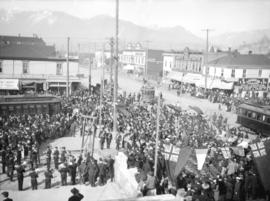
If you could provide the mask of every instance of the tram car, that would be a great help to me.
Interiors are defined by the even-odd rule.
[[[238,123],[258,133],[260,133],[264,136],[270,136],[270,106],[253,105],[245,103],[238,106],[237,115],[237,123]]]
[[[142,101],[148,103],[152,103],[156,101],[155,92],[155,88],[152,86],[148,85],[144,85],[141,89],[142,99]]]
[[[5,116],[11,114],[47,114],[51,115],[60,112],[61,108],[61,100],[58,98],[54,96],[34,96],[36,95],[31,96],[27,95],[28,96],[21,96],[17,95],[15,96],[4,96],[0,97],[0,116]]]

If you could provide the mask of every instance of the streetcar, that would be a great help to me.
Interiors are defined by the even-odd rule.
[[[270,106],[253,105],[251,104],[243,103],[238,106],[237,117],[237,123],[238,123],[258,133],[260,133],[265,136],[270,136]]]
[[[144,85],[141,89],[142,99],[142,101],[148,103],[152,103],[156,101],[155,98],[155,88],[152,86],[148,85]]]
[[[17,95],[15,96],[4,96],[0,97],[0,116],[5,116],[11,114],[47,114],[51,115],[60,112],[61,108],[61,100],[58,98],[54,96],[28,96],[30,95],[24,96]]]

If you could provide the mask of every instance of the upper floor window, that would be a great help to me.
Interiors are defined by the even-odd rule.
[[[243,78],[247,77],[246,76],[246,69],[244,69],[243,72]]]
[[[23,74],[28,74],[29,72],[29,62],[28,61],[24,61],[23,64]]]
[[[4,72],[3,71],[3,63],[4,62],[0,61],[0,73]]]
[[[235,76],[235,69],[232,69],[231,76],[233,79]]]
[[[56,75],[62,75],[63,71],[62,67],[62,63],[57,63],[56,70]]]
[[[261,77],[262,75],[262,69],[259,69],[258,73],[258,77]]]

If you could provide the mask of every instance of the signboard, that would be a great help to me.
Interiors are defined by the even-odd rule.
[[[19,80],[17,79],[0,79],[0,90],[19,90]]]

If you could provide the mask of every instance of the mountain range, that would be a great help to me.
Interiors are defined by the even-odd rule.
[[[94,46],[94,41],[96,44],[96,48],[100,48],[102,43],[103,43],[115,35],[115,21],[114,17],[103,15],[96,16],[89,19],[84,19],[73,16],[63,12],[53,11],[32,11],[10,12],[4,10],[0,10],[0,35],[14,35],[31,36],[34,34],[44,39],[49,44],[55,44],[58,49],[64,50],[66,46],[66,39],[69,35],[71,39],[71,49],[78,49],[78,43],[80,43],[80,49],[87,51]],[[119,34],[120,48],[131,42],[141,42],[143,46],[147,46],[151,48],[167,50],[182,50],[187,46],[192,49],[203,50],[205,46],[205,40],[196,36],[181,26],[158,28],[140,26],[128,21],[123,20],[119,20]],[[266,37],[270,38],[270,29],[238,33],[230,33],[210,38],[210,44],[222,48],[229,47],[236,48],[242,45],[244,40],[246,44],[254,43],[261,40]]]

